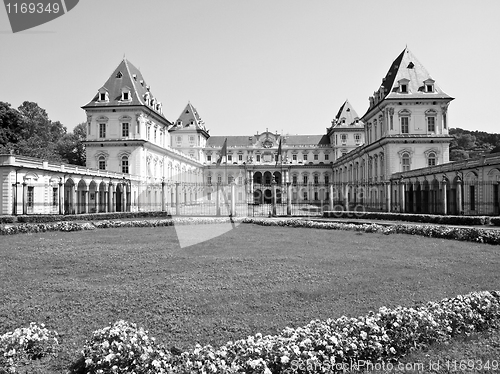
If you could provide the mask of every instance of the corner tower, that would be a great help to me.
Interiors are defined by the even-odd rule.
[[[330,139],[330,144],[332,144],[334,155],[333,161],[334,161],[358,147],[364,144],[364,125],[356,112],[347,99],[339,110],[336,116],[332,121],[332,126],[327,129],[327,135]]]
[[[443,91],[409,49],[405,48],[393,62],[390,67],[380,86],[369,99],[369,108],[361,120],[365,123],[365,142],[368,148],[385,145],[387,175],[397,172],[445,163],[449,161],[449,144],[452,138],[448,133],[449,126],[447,116],[448,105],[454,99]]]

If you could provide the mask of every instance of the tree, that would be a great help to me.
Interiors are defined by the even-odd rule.
[[[73,132],[69,134],[65,134],[59,141],[57,145],[57,151],[61,158],[66,162],[77,165],[84,166],[86,165],[86,159],[85,148],[83,143],[86,139],[86,123],[84,122],[79,124],[74,128]]]
[[[19,133],[19,129],[22,125],[23,120],[22,116],[16,109],[12,108],[10,104],[5,102],[0,102],[0,153],[10,153],[11,150],[14,150],[15,144],[19,141],[21,137]]]

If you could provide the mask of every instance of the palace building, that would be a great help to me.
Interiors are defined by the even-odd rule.
[[[164,116],[161,101],[156,97],[140,71],[124,58],[87,104],[82,107],[87,116],[86,167],[50,163],[46,161],[11,155],[0,155],[0,214],[62,214],[127,211],[168,210],[175,214],[219,214],[221,203],[231,205],[231,214],[236,214],[235,205],[242,207],[273,205],[273,214],[300,214],[297,206],[310,213],[313,206],[322,209],[363,209],[406,212],[450,214],[498,214],[498,188],[500,157],[493,155],[476,160],[450,163],[449,158],[448,107],[453,98],[444,92],[426,69],[406,47],[392,63],[380,85],[369,98],[369,107],[361,117],[347,100],[343,103],[323,134],[289,135],[265,131],[243,136],[220,135],[212,136],[200,114],[189,102],[176,120],[170,121]]]

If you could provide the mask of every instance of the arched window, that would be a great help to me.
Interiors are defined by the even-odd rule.
[[[129,173],[129,163],[128,156],[123,156],[121,159],[122,174],[123,173]]]
[[[428,155],[428,166],[435,166],[437,162],[436,161],[436,154],[434,152],[430,152]]]
[[[98,159],[98,166],[99,170],[106,170],[106,160],[105,156],[100,156]]]
[[[406,152],[405,152],[401,155],[402,165],[402,171],[409,171],[410,169],[410,154]]]

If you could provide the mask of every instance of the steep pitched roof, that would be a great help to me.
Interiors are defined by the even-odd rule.
[[[109,102],[98,101],[99,96],[97,93],[92,100],[82,108],[93,107],[131,106],[146,105],[146,96],[154,98],[149,89],[140,71],[132,64],[124,58],[101,88],[108,92]],[[122,88],[126,88],[127,87],[130,89],[131,101],[121,101]]]
[[[425,92],[424,80],[432,79],[426,68],[422,65],[409,49],[405,48],[401,54],[396,59],[391,66],[382,83],[386,99],[395,98],[402,98],[410,96],[413,98],[452,98],[442,90],[434,83],[434,92]],[[403,79],[408,80],[408,84],[409,94],[399,92],[399,81]]]
[[[187,105],[180,115],[175,123],[173,128],[170,130],[174,131],[187,126],[191,127],[190,124],[193,123],[195,128],[200,130],[207,131],[204,122],[201,117],[197,111],[189,101]],[[181,122],[181,126],[177,125]]]
[[[446,94],[435,82],[431,77],[427,70],[418,60],[410,50],[406,47],[392,63],[379,88],[370,99],[370,106],[364,116],[371,111],[374,106],[386,100],[392,99],[396,100],[409,99],[446,99],[453,100],[453,98]],[[424,81],[430,80],[433,82],[434,90],[426,93]],[[404,82],[407,86],[407,93],[400,92],[400,81]]]
[[[359,117],[357,113],[352,106],[348,100],[346,100],[339,110],[334,120],[334,127],[342,126],[346,126],[356,124],[363,125],[359,121]],[[343,124],[342,119],[346,119]],[[355,122],[358,120],[358,123]]]

